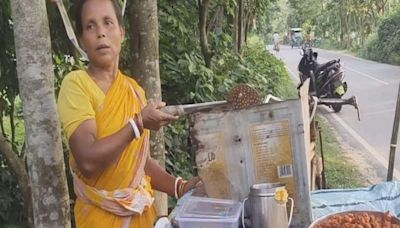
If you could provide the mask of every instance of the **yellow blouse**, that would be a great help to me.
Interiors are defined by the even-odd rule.
[[[136,200],[139,186],[145,193],[145,197],[153,195],[149,177],[144,175],[144,160],[148,155],[148,139],[149,133],[146,129],[139,140],[134,139],[122,154],[118,162],[107,167],[99,177],[88,179],[83,177],[75,167],[75,162],[71,152],[70,165],[73,172],[75,192],[78,196],[75,206],[75,219],[78,228],[85,227],[102,227],[106,228],[121,227],[152,227],[156,217],[154,206],[150,204],[145,206],[141,216],[132,210],[139,204]],[[132,79],[119,72],[109,91],[105,94],[85,71],[80,70],[69,73],[63,80],[58,99],[58,108],[61,124],[68,140],[80,124],[86,120],[91,119],[96,121],[98,139],[106,137],[121,129],[134,114],[140,112],[146,101],[143,89]],[[116,210],[121,210],[121,214],[133,213],[131,216],[118,216],[104,208],[112,208]],[[130,197],[122,199],[114,196],[121,196],[122,192]],[[115,206],[121,207],[115,209]]]

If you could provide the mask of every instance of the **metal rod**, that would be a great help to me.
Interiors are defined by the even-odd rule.
[[[352,98],[347,99],[337,98],[319,98],[319,104],[331,105],[336,104],[340,104],[344,105],[349,104],[347,105],[352,105],[354,106]]]
[[[400,85],[399,83],[399,87],[397,99],[395,114],[393,126],[392,133],[390,148],[389,162],[387,178],[387,181],[392,181],[393,179],[394,166],[396,149],[397,145],[398,133],[399,126],[400,112]]]
[[[223,106],[229,104],[225,101],[215,101],[214,102],[210,102],[191,104],[166,106],[160,109],[163,111],[174,115],[180,116],[195,113],[195,112],[206,111],[210,109]]]
[[[323,149],[322,135],[321,130],[322,132],[321,126],[320,128],[318,121],[317,123],[317,127],[319,135],[320,147],[321,156],[322,162],[322,185],[321,183],[322,189],[326,189],[327,183],[326,185],[325,168],[325,163]]]

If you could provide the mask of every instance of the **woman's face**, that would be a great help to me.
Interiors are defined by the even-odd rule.
[[[121,44],[124,37],[124,30],[122,26],[118,24],[118,22],[111,0],[87,0],[84,4],[81,13],[83,31],[80,40],[83,47],[86,52],[91,63],[101,67],[106,67],[112,65],[119,55],[121,48]]]

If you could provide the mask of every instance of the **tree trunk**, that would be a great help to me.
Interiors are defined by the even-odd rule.
[[[237,21],[238,25],[237,26],[238,30],[237,49],[240,54],[242,50],[243,32],[243,5],[242,0],[239,0],[238,5],[239,3],[238,10],[238,17]]]
[[[131,44],[133,59],[132,69],[135,77],[146,92],[147,98],[150,99],[160,101],[162,100],[160,76],[159,71],[159,29],[157,9],[157,0],[134,0],[130,3],[132,4],[131,13],[130,24],[132,28],[130,32],[131,38]],[[151,156],[163,167],[165,167],[165,158],[164,135],[162,130],[155,132],[151,132],[151,144],[150,142]],[[156,192],[155,197],[155,205],[159,216],[168,214],[168,199],[166,193]]]
[[[1,112],[0,115],[0,129],[2,133],[2,136],[5,137],[6,137],[4,125],[4,123],[2,119],[3,117]]]
[[[232,29],[233,27],[232,34],[232,38],[234,51],[239,52],[238,47],[238,37],[239,39],[238,32],[239,31],[238,24],[239,12],[238,7],[236,7],[234,15],[232,18],[232,25],[233,23]]]
[[[245,18],[244,27],[245,25],[244,34],[244,43],[247,47],[247,41],[250,27],[251,27],[253,20],[253,10],[249,9],[247,9],[245,15],[246,15]]]
[[[12,98],[8,100],[10,100],[10,120],[11,136],[11,142],[13,146],[15,142],[15,117],[15,97],[16,96],[12,95]]]
[[[222,29],[222,20],[224,8],[221,6],[217,6],[217,8],[215,11],[214,15],[213,15],[211,20],[207,23],[206,30],[209,33],[211,31],[215,32],[217,36],[218,35],[221,33],[217,30]]]
[[[45,0],[32,1],[28,0],[13,0],[12,5],[15,45],[17,64],[17,70],[19,82],[19,89],[22,102],[26,133],[27,157],[27,163],[33,204],[34,226],[39,227],[65,228],[70,226],[69,200],[62,148],[60,129],[58,121],[53,83],[54,79],[51,54],[50,37]]]
[[[31,192],[28,174],[25,165],[24,157],[21,158],[17,156],[17,154],[13,151],[12,146],[4,136],[0,134],[0,152],[5,158],[7,164],[10,169],[15,175],[17,179],[18,184],[21,188],[24,201],[24,207],[26,216],[28,221],[27,221],[31,228],[33,226],[33,207],[32,203]]]
[[[340,19],[339,17],[340,23],[340,47],[343,47],[344,36],[343,25],[343,11],[342,13],[343,9],[343,3],[341,0],[340,5],[340,10],[339,12],[340,16],[339,14]]]
[[[360,32],[359,36],[361,37],[361,46],[363,46],[366,38],[364,30],[365,30],[364,23],[365,25],[364,18],[365,16],[363,12],[363,14],[360,18],[359,16],[360,22]]]
[[[204,57],[205,63],[208,68],[211,68],[211,63],[213,54],[210,50],[208,42],[208,33],[207,26],[208,16],[208,12],[209,4],[210,0],[198,0],[199,10],[199,22],[200,40],[201,50]]]
[[[346,39],[344,44],[344,48],[347,49],[349,46],[349,42],[350,38],[349,33],[348,16],[349,18],[348,13],[346,13],[346,15],[344,17],[344,32],[346,35]]]

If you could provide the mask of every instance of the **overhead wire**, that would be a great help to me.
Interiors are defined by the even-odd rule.
[[[74,46],[79,52],[84,60],[88,60],[87,54],[85,53],[79,45],[78,41],[74,32],[70,21],[64,5],[62,0],[58,0],[56,1],[57,7],[58,9],[62,18],[63,23],[68,37],[71,42]]]

